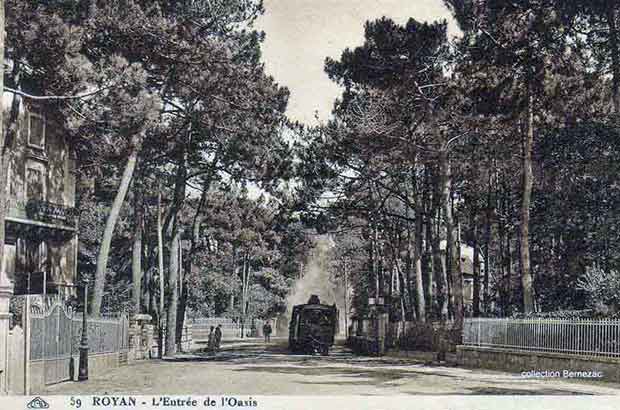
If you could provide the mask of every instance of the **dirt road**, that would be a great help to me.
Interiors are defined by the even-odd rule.
[[[435,366],[409,359],[387,358],[363,358],[354,356],[342,347],[336,347],[328,357],[288,354],[284,341],[278,340],[267,346],[260,342],[235,342],[224,346],[221,352],[214,356],[201,353],[180,356],[174,359],[148,361],[121,367],[110,371],[105,375],[96,375],[86,382],[68,382],[48,387],[42,394],[87,394],[115,393],[155,395],[160,394],[201,394],[290,395],[372,395],[417,394],[448,395],[453,394],[550,394],[566,395],[575,394],[600,394],[615,395],[620,394],[620,385],[597,383],[576,382],[557,379],[548,380],[524,379],[521,375],[481,370],[462,369],[450,366]]]

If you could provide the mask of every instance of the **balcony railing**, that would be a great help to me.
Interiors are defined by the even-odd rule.
[[[78,213],[75,207],[69,207],[40,200],[27,200],[25,207],[26,214],[29,219],[43,222],[56,223],[62,222],[64,224],[72,227],[76,225]]]

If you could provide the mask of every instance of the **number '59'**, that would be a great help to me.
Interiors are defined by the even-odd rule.
[[[73,407],[77,408],[81,408],[82,403],[80,398],[71,397],[70,400],[70,405]]]

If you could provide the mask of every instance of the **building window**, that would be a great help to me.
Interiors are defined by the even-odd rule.
[[[28,145],[40,149],[45,149],[45,118],[39,114],[29,113],[28,116]]]
[[[45,241],[33,239],[22,239],[17,240],[17,259],[20,263],[16,267],[15,282],[15,294],[36,294],[51,293],[52,285],[53,281],[49,273],[48,247]]]
[[[45,200],[45,181],[44,166],[40,166],[28,166],[26,170],[26,174],[27,190],[26,189],[27,200]]]

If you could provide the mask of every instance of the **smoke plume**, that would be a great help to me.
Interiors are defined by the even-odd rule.
[[[331,267],[331,252],[334,244],[330,237],[326,235],[320,235],[315,239],[313,248],[310,252],[305,264],[301,270],[300,275],[292,289],[287,299],[287,308],[283,318],[279,322],[282,326],[289,323],[293,306],[301,304],[306,304],[311,295],[317,295],[322,304],[331,305],[335,303],[340,312],[341,318],[343,314],[343,290],[339,283],[334,279]],[[281,331],[289,331],[286,329],[278,329]]]

